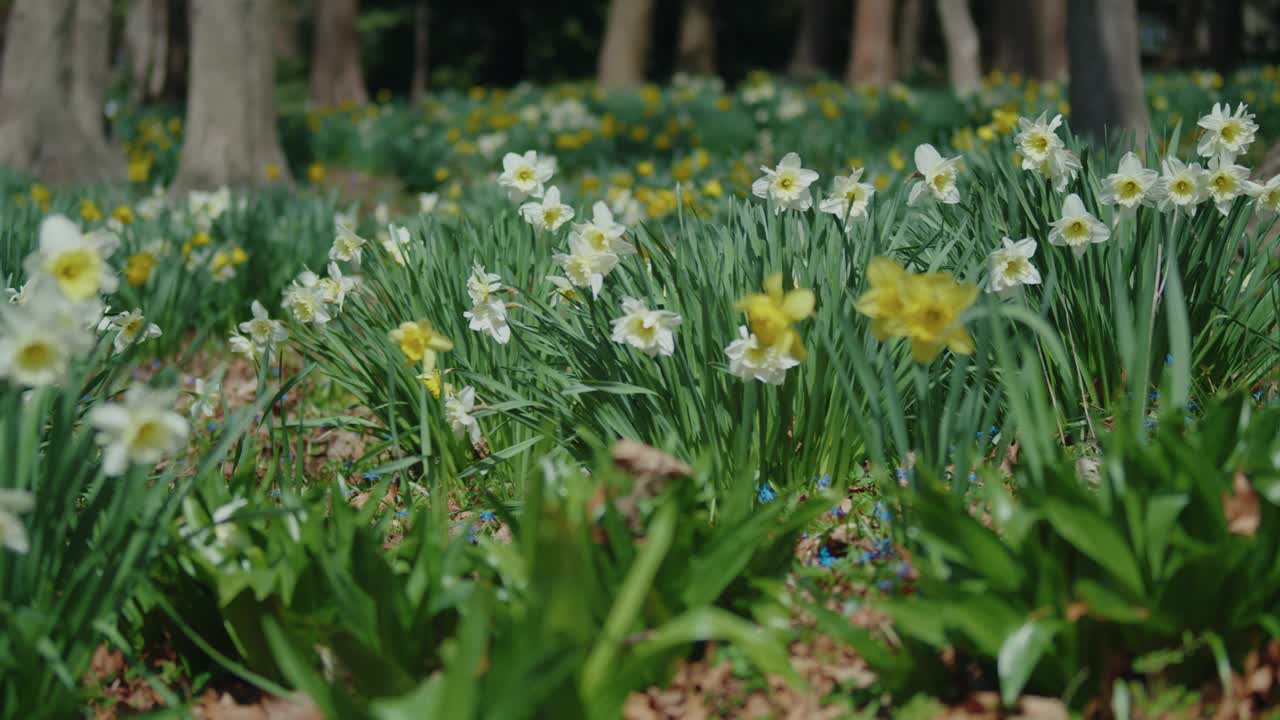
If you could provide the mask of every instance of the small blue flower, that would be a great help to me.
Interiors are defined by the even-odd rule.
[[[482,523],[492,522],[497,520],[497,516],[494,512],[487,510],[480,512],[479,521]]]
[[[271,373],[273,377],[279,377],[280,375],[280,371],[278,367],[275,367],[271,368]]]
[[[873,509],[874,516],[879,519],[887,522],[890,518],[890,514],[881,501],[877,501]]]
[[[1147,418],[1145,422],[1145,426],[1147,429],[1151,429],[1155,427],[1157,423],[1154,418]]]
[[[403,518],[408,516],[408,510],[399,510],[396,514],[398,518]]]
[[[877,583],[878,588],[882,591],[887,592],[893,589],[893,583],[888,580],[882,580]]]
[[[1165,362],[1166,365],[1171,365],[1173,362],[1173,356],[1171,353],[1166,355]]]
[[[364,478],[370,480],[377,480],[381,477],[380,473],[369,471],[363,473]]]
[[[836,561],[838,559],[831,555],[831,554],[826,546],[822,546],[819,551],[819,564],[824,567],[831,567]]]
[[[278,488],[273,488],[269,490],[270,494],[277,497],[281,495],[281,490]]]
[[[1153,402],[1157,401],[1160,397],[1160,393],[1158,389],[1154,390],[1150,393],[1149,399]]]
[[[831,507],[830,514],[838,518],[843,517],[847,514],[840,505]]]
[[[210,432],[216,431],[217,427],[217,423],[213,422],[209,422],[207,425],[207,430]]]
[[[1260,388],[1260,390],[1254,392],[1253,395],[1255,401],[1262,401],[1263,392]]]
[[[766,483],[762,483],[758,491],[757,499],[761,503],[769,503],[775,500],[778,494]]]
[[[831,478],[830,474],[824,474],[816,480],[818,487],[823,488],[830,486],[831,482]]]
[[[969,482],[977,482],[977,477],[976,472],[970,470],[968,477]]]

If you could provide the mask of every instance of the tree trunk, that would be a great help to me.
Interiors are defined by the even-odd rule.
[[[1106,129],[1131,131],[1139,144],[1149,128],[1141,73],[1136,0],[1072,0],[1068,20],[1068,36],[1071,82],[1070,86],[1071,122],[1074,131],[1090,135],[1098,140],[1104,139]]]
[[[847,73],[847,82],[851,85],[870,85],[882,88],[888,86],[894,79],[894,52],[893,48],[894,8],[893,0],[855,0],[856,5],[852,32],[852,45]]]
[[[288,174],[277,136],[274,103],[273,40],[271,0],[219,0],[191,3],[191,67],[187,108],[187,131],[173,188],[174,192],[230,186],[258,186],[267,182],[267,166],[272,165],[286,179]]]
[[[834,0],[801,0],[801,14],[797,27],[796,37],[787,69],[787,74],[794,79],[804,81],[812,80],[824,67],[830,56],[832,32],[831,22]]]
[[[1037,33],[1031,30],[1036,28],[1033,4],[1027,0],[998,0],[994,4],[995,24],[988,36],[992,39],[992,68],[1007,73],[1017,73],[1025,77],[1034,77],[1038,74],[1039,55],[1037,47]]]
[[[1038,65],[1035,77],[1045,81],[1061,81],[1066,77],[1068,69],[1067,34],[1067,0],[1040,0],[1035,7],[1035,16],[1038,35]]]
[[[319,106],[330,107],[343,103],[365,104],[368,100],[360,54],[360,44],[357,26],[359,0],[316,0],[310,83],[310,99]]]
[[[713,10],[714,0],[684,0],[675,65],[677,71],[695,75],[707,76],[714,75],[716,70],[715,54],[716,46],[713,19]]]
[[[1243,13],[1242,0],[1215,0],[1210,13],[1209,29],[1210,45],[1210,66],[1216,71],[1224,75],[1235,69],[1239,61],[1243,34]]]
[[[967,0],[937,0],[938,12],[946,46],[948,74],[953,90],[961,97],[969,96],[980,91],[982,84],[980,60],[980,48],[978,31],[970,14]]]
[[[273,7],[274,17],[273,43],[275,60],[278,65],[287,65],[299,68],[304,59],[301,37],[301,23],[303,14],[298,0],[276,0]]]
[[[127,12],[124,31],[124,43],[130,71],[129,98],[135,105],[157,97],[163,92],[166,76],[168,48],[168,0],[131,0]]]
[[[1166,66],[1188,65],[1197,62],[1203,53],[1200,46],[1201,30],[1204,21],[1203,4],[1201,0],[1184,0],[1176,6],[1172,41],[1168,43],[1162,62]]]
[[[903,0],[899,14],[898,40],[896,55],[896,66],[898,76],[905,78],[909,77],[920,59],[920,40],[926,9],[923,0]]]
[[[124,159],[110,147],[103,129],[103,107],[98,95],[88,86],[94,79],[84,76],[94,62],[106,67],[107,53],[106,26],[99,21],[104,11],[109,14],[109,0],[15,0],[9,16],[0,87],[0,165],[34,175],[53,183],[109,181],[123,177]],[[92,36],[99,31],[104,37]]]
[[[110,60],[111,0],[76,0],[72,28],[73,44],[71,82],[71,111],[77,120],[87,124],[85,131],[91,135],[104,135],[104,108],[107,85],[110,81]]]
[[[414,65],[411,83],[411,96],[414,101],[420,100],[425,94],[428,84],[430,67],[429,56],[429,32],[430,28],[429,19],[429,5],[428,0],[418,0],[415,5],[414,22]]]
[[[644,82],[653,11],[653,0],[611,0],[597,70],[598,83],[605,88],[614,88],[636,86]]]

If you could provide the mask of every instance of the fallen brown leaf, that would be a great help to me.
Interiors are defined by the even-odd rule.
[[[1252,537],[1259,529],[1261,517],[1259,496],[1242,471],[1237,471],[1233,480],[1233,494],[1223,494],[1223,511],[1228,523],[1230,533]]]

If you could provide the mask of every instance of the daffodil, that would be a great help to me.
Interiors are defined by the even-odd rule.
[[[445,416],[456,437],[460,438],[467,436],[472,444],[478,443],[483,435],[477,421],[473,414],[475,407],[475,391],[473,386],[466,386],[458,393],[449,397],[445,404]]]
[[[1205,175],[1205,189],[1208,196],[1214,203],[1217,210],[1224,215],[1228,214],[1235,199],[1243,195],[1256,195],[1260,187],[1249,180],[1249,170],[1222,156],[1211,158]]]
[[[1052,222],[1049,237],[1050,244],[1069,247],[1077,257],[1082,256],[1089,244],[1105,242],[1111,236],[1107,226],[1087,211],[1078,195],[1072,192],[1064,201],[1061,218]]]
[[[530,201],[520,206],[519,211],[521,216],[530,224],[539,229],[554,232],[574,217],[574,209],[560,202],[560,192],[556,186],[547,188],[540,201]]]
[[[1222,164],[1230,165],[1236,157],[1244,153],[1255,138],[1258,127],[1253,114],[1247,112],[1246,106],[1241,102],[1232,113],[1229,103],[1215,103],[1210,113],[1199,119],[1198,125],[1204,130],[1197,145],[1197,154],[1207,158],[1218,158]]]
[[[22,489],[7,489],[0,489],[0,545],[15,553],[24,554],[29,550],[28,536],[24,524],[17,516],[31,511],[34,507],[34,498],[30,492]]]
[[[1265,185],[1261,185],[1254,195],[1256,205],[1262,209],[1274,213],[1280,213],[1280,175],[1275,175]]]
[[[1022,158],[1022,169],[1027,170],[1038,170],[1056,152],[1064,148],[1063,142],[1056,132],[1062,121],[1062,115],[1057,115],[1051,120],[1046,120],[1048,113],[1041,114],[1034,122],[1022,117],[1017,120],[1019,131],[1013,140]]]
[[[288,310],[298,322],[323,326],[329,322],[332,318],[327,309],[324,295],[320,287],[320,278],[312,271],[303,271],[285,291],[282,306]]]
[[[439,193],[428,193],[424,192],[419,194],[419,210],[421,214],[428,215],[434,212],[439,203]]]
[[[618,256],[610,252],[599,252],[582,240],[570,241],[570,252],[566,254],[555,254],[552,259],[562,267],[569,282],[576,287],[591,289],[593,297],[598,297],[605,277],[615,269],[619,261]]]
[[[114,292],[118,283],[106,260],[119,243],[113,235],[100,233],[82,233],[77,225],[62,215],[50,215],[40,225],[38,250],[28,257],[27,267],[31,277],[51,279],[68,301],[79,302],[94,300],[100,294]]]
[[[779,385],[784,382],[786,370],[800,365],[800,360],[791,355],[785,346],[765,344],[745,326],[740,326],[737,339],[724,349],[729,361],[729,370],[731,374],[744,379],[752,379],[769,384]]]
[[[995,250],[989,256],[990,278],[987,291],[994,293],[1005,293],[1023,285],[1041,284],[1041,275],[1031,262],[1038,244],[1032,238],[1025,238],[1016,242],[1005,236],[1002,240],[1002,247]]]
[[[1161,211],[1172,207],[1193,216],[1197,207],[1207,196],[1204,171],[1198,163],[1186,164],[1172,157],[1168,157],[1163,160],[1161,181],[1164,191],[1160,204]]]
[[[819,204],[818,208],[820,212],[831,214],[842,222],[846,232],[850,231],[854,222],[864,220],[867,216],[870,201],[875,192],[873,184],[860,182],[865,169],[855,166],[848,176],[836,176],[833,181],[832,191]]]
[[[953,204],[961,202],[957,184],[959,157],[944,159],[931,144],[921,144],[916,149],[914,155],[917,170],[922,177],[911,189],[908,201],[909,205],[915,205],[930,196],[943,204]]]
[[[125,276],[127,281],[131,286],[138,287],[144,285],[150,277],[156,265],[156,259],[153,253],[145,251],[127,256],[125,262]]]
[[[801,160],[797,153],[791,152],[785,155],[775,168],[760,167],[764,175],[753,182],[752,191],[755,196],[768,200],[775,213],[780,213],[785,210],[808,210],[812,204],[812,197],[808,187],[819,178],[818,172],[802,167]]]
[[[221,385],[216,382],[208,382],[202,378],[195,378],[193,388],[190,392],[191,400],[188,412],[192,419],[201,418],[212,418],[216,413],[216,407],[220,399],[221,391]]]
[[[336,225],[336,235],[332,246],[329,252],[329,259],[345,262],[360,263],[362,256],[362,250],[367,241],[358,235],[345,224],[340,223]]]
[[[7,306],[0,309],[0,377],[7,378],[19,386],[33,387],[56,384],[63,380],[73,358],[90,348],[93,340],[86,328],[54,316],[59,310],[51,305],[51,298],[43,297],[23,306]]]
[[[1158,173],[1143,167],[1142,163],[1134,152],[1127,152],[1121,159],[1117,172],[1106,177],[1103,181],[1099,201],[1109,205],[1118,205],[1125,214],[1133,214],[1140,205],[1154,206],[1162,199],[1164,192]]]
[[[398,345],[407,362],[412,363],[422,362],[425,373],[435,369],[436,353],[450,351],[454,344],[447,338],[435,330],[431,322],[427,320],[403,322],[389,333],[390,340]]]
[[[935,359],[944,347],[958,354],[972,354],[975,342],[960,321],[961,316],[974,302],[979,292],[975,284],[958,282],[948,273],[909,274],[905,282],[901,314],[898,322],[901,334],[909,339],[913,358],[918,362],[927,363]]]
[[[543,197],[544,185],[553,176],[555,169],[554,159],[546,157],[539,158],[537,151],[530,150],[521,155],[510,152],[503,157],[503,171],[499,177],[498,184],[508,190],[509,198],[518,201],[528,197]]]
[[[103,446],[103,472],[110,477],[124,474],[130,464],[152,464],[180,450],[185,443],[189,430],[188,422],[172,409],[176,398],[175,392],[156,390],[144,385],[135,385],[128,388],[121,402],[107,402],[94,407],[88,415],[89,423],[98,430],[97,442]]]
[[[613,214],[608,205],[602,201],[597,201],[592,208],[592,221],[585,223],[576,223],[572,225],[570,240],[577,238],[599,252],[609,252],[619,256],[636,254],[636,247],[622,239],[627,230],[624,225],[615,222]]]
[[[674,331],[682,322],[681,316],[673,312],[664,310],[649,310],[642,301],[626,296],[622,302],[622,316],[612,321],[612,340],[617,343],[631,346],[651,357],[657,356],[670,357],[674,352]]]
[[[107,329],[117,331],[113,343],[113,348],[116,353],[122,352],[131,346],[151,338],[159,337],[162,333],[161,329],[154,323],[148,323],[140,310],[135,308],[133,311],[123,312],[110,318],[107,324]]]
[[[806,353],[800,333],[793,327],[794,323],[807,318],[813,314],[816,301],[815,295],[811,290],[798,288],[783,292],[783,273],[774,273],[764,280],[764,293],[752,294],[742,298],[734,307],[746,313],[751,334],[767,347],[783,347],[795,360],[804,360]]]
[[[1069,183],[1076,178],[1082,167],[1080,160],[1075,154],[1065,148],[1059,148],[1051,152],[1046,160],[1037,167],[1036,171],[1049,180],[1056,192],[1065,192]]]
[[[254,300],[251,307],[253,318],[239,324],[239,330],[246,335],[259,354],[268,352],[284,341],[288,339],[288,333],[279,321],[271,319],[266,309],[258,300]],[[233,350],[236,343],[232,340]]]

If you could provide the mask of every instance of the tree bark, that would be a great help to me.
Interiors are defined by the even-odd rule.
[[[414,65],[411,83],[411,98],[416,101],[421,99],[425,94],[428,84],[430,67],[429,54],[429,43],[430,17],[428,0],[418,0],[415,5],[414,22]]]
[[[902,0],[899,13],[898,36],[895,65],[899,76],[905,78],[909,77],[920,59],[920,38],[927,9],[922,0]]]
[[[893,0],[856,0],[852,33],[853,38],[847,74],[847,82],[851,85],[870,85],[882,88],[888,86],[894,79],[894,52],[893,48],[894,8]]]
[[[653,0],[611,0],[597,70],[598,83],[605,89],[636,86],[644,82],[653,11]]]
[[[1061,81],[1066,77],[1068,69],[1067,32],[1067,0],[1040,0],[1034,8],[1039,44],[1036,77],[1045,81]]]
[[[0,79],[0,165],[31,174],[53,183],[111,181],[124,175],[123,157],[109,146],[103,127],[103,105],[89,86],[93,79],[85,76],[94,61],[105,68],[108,50],[105,24],[100,22],[104,9],[109,18],[109,0],[15,0],[8,19],[8,34]]]
[[[682,16],[680,25],[675,66],[677,71],[695,75],[707,76],[714,75],[716,71],[716,45],[713,21],[713,12],[714,0],[684,0]]]
[[[128,60],[130,77],[129,88],[129,100],[136,104],[158,97],[164,91],[169,47],[168,24],[168,0],[131,0],[127,12],[124,31],[125,54]]]
[[[1216,71],[1224,75],[1235,69],[1239,61],[1243,32],[1243,13],[1242,0],[1215,0],[1210,11],[1209,32],[1210,43],[1209,54],[1210,66]]]
[[[1106,130],[1131,132],[1139,144],[1149,128],[1141,73],[1136,0],[1072,0],[1068,20],[1068,36],[1070,71],[1073,81],[1070,85],[1071,124],[1074,131],[1090,135],[1097,140],[1104,139]]]
[[[981,60],[979,35],[969,10],[968,0],[937,0],[938,13],[946,46],[948,76],[953,89],[961,98],[979,92],[982,85],[980,58]]]
[[[801,15],[797,26],[796,37],[787,69],[787,74],[794,79],[804,81],[812,80],[822,70],[830,56],[832,32],[831,21],[834,9],[833,4],[834,0],[801,0]]]
[[[357,26],[359,0],[316,0],[310,83],[310,100],[324,108],[344,103],[365,104],[368,100],[360,54],[360,44]]]
[[[172,190],[181,193],[191,189],[211,189],[225,185],[241,187],[261,185],[268,181],[267,168],[270,164],[287,180],[288,173],[277,135],[274,103],[273,40],[271,0],[221,0],[191,3],[191,54],[186,136]]]
[[[76,119],[87,124],[85,131],[91,135],[104,135],[104,108],[107,86],[110,81],[110,48],[111,0],[76,0],[72,28],[73,41],[71,83],[71,98],[72,112]]]

